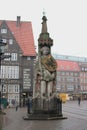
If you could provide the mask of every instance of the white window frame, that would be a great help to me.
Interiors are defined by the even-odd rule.
[[[2,35],[4,33],[7,33],[7,29],[6,28],[2,28],[1,31]]]
[[[7,39],[4,38],[2,39],[4,43],[7,43]]]
[[[31,56],[30,58],[28,55],[27,60],[31,60]]]
[[[13,43],[13,39],[9,39],[9,44],[12,45]]]
[[[1,66],[1,78],[5,78],[14,79],[19,79],[19,66]]]
[[[11,57],[7,57],[9,58],[4,58],[5,61],[10,61]],[[4,53],[4,55],[10,56],[10,53]]]
[[[11,61],[17,61],[17,53],[11,53]]]

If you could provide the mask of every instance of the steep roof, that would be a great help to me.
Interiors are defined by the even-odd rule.
[[[80,71],[80,68],[77,62],[72,61],[60,60],[56,60],[57,64],[57,70],[62,71]]]
[[[34,39],[33,35],[32,26],[31,22],[28,22],[20,21],[20,26],[17,26],[17,21],[12,21],[6,20],[8,21],[5,21],[8,26],[10,30],[14,36],[19,45],[23,52],[23,55],[26,56],[35,56],[36,54],[35,50]],[[3,21],[0,21],[0,25],[1,23]]]

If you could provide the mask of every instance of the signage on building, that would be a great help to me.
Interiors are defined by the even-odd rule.
[[[23,89],[30,89],[31,85],[30,73],[30,69],[24,69],[23,72]]]

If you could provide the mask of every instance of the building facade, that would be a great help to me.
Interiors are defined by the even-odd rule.
[[[2,98],[6,98],[11,106],[13,106],[15,101],[17,101],[18,102],[20,106],[25,106],[27,97],[32,94],[34,82],[34,66],[36,57],[36,53],[33,34],[32,27],[32,25],[30,21],[26,22],[27,21],[21,21],[21,17],[19,16],[17,16],[17,20],[16,21],[4,20],[0,20],[0,36],[7,45],[5,47],[5,56],[10,56],[12,57],[2,59],[1,63],[0,76],[1,81],[0,86],[0,90],[2,94]],[[62,93],[63,92],[73,94],[81,93],[84,99],[87,99],[87,58],[81,57],[70,56],[53,54],[53,55],[57,62],[57,91]]]
[[[33,82],[34,78],[33,80],[34,63],[36,56],[34,41],[32,26],[31,22],[21,21],[21,17],[19,16],[17,16],[17,20],[16,21],[4,20],[0,20],[0,36],[3,40],[3,41],[7,43],[6,48],[5,46],[5,51],[4,56],[8,55],[12,56],[8,58],[4,58],[1,62],[1,71],[0,75],[1,79],[1,89],[3,96],[3,98],[6,98],[11,106],[13,106],[15,101],[16,101],[21,105],[25,105],[26,98],[30,95],[28,94],[32,94]]]
[[[57,54],[53,56],[56,58],[57,64],[57,90],[59,93],[67,93],[72,94],[74,99],[76,99],[79,94],[81,95],[82,99],[87,99],[87,58],[83,57],[68,56],[64,55],[57,55]]]
[[[57,72],[57,89],[59,92],[63,92],[70,93],[77,92],[78,90],[79,85],[80,87],[80,75],[79,77],[80,73],[79,74],[80,70],[80,69],[77,63],[76,62],[68,61],[61,60],[57,60],[57,67],[58,65]]]

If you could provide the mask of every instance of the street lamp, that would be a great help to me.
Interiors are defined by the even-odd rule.
[[[3,42],[2,38],[0,38],[0,88],[1,86],[1,61],[3,58],[5,47],[7,44],[8,43]],[[1,93],[2,89],[0,89],[0,112],[1,110],[1,104],[2,92]]]
[[[23,108],[25,105],[25,101],[26,93],[23,93]]]

